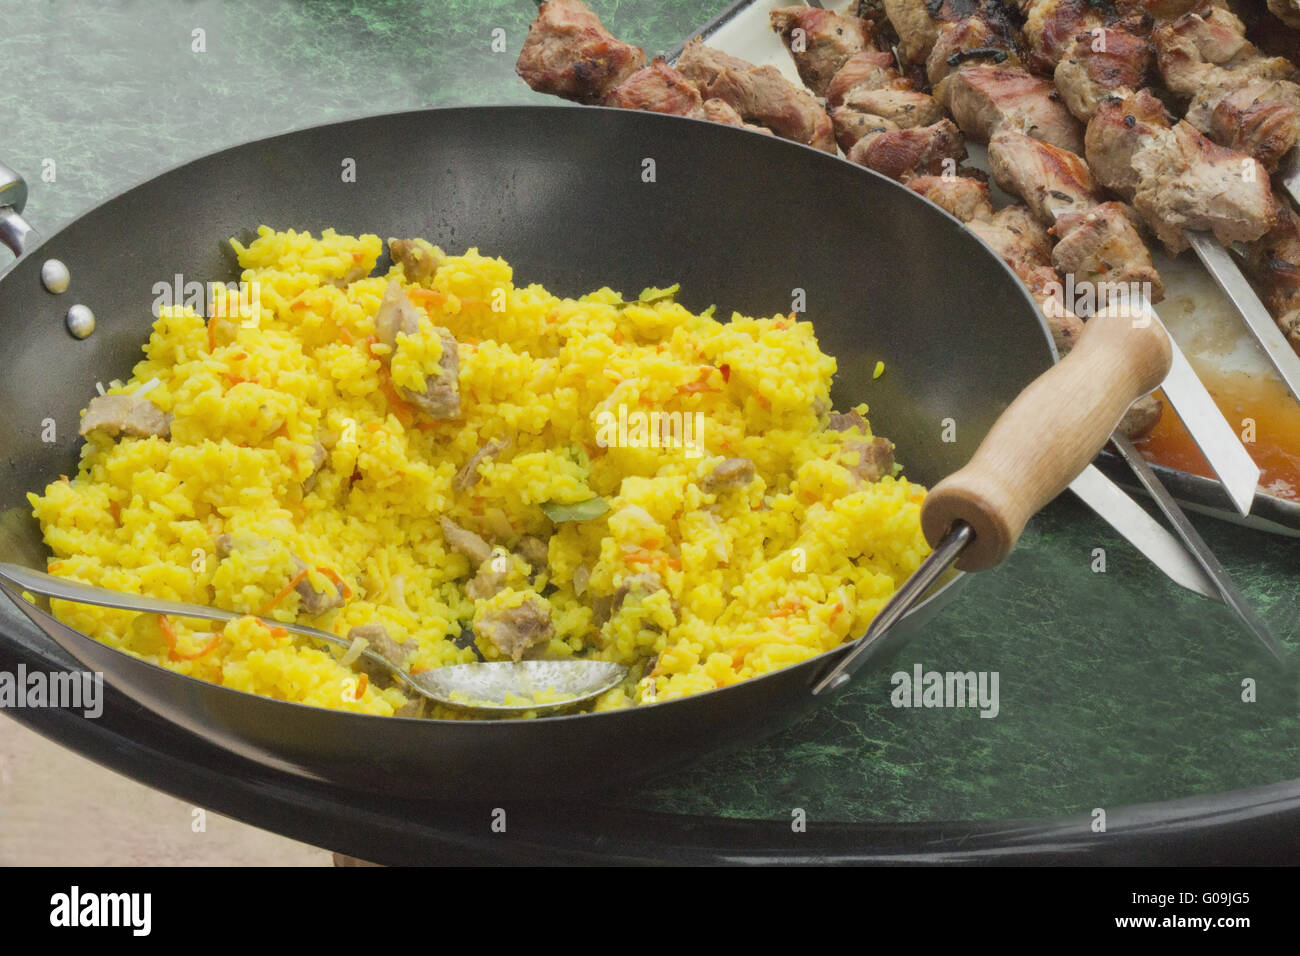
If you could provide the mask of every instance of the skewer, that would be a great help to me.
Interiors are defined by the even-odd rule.
[[[1266,357],[1294,397],[1300,400],[1300,358],[1285,337],[1274,319],[1225,247],[1211,236],[1200,233],[1187,233],[1193,250],[1212,277],[1240,314]]]

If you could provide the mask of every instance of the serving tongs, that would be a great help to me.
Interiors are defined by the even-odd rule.
[[[361,650],[357,658],[379,667],[411,691],[436,702],[456,708],[504,716],[553,711],[586,702],[613,688],[627,676],[627,668],[615,663],[595,660],[483,662],[449,666],[413,674],[369,648]],[[230,611],[209,606],[125,593],[73,581],[15,564],[0,562],[0,578],[21,590],[64,601],[138,612],[226,622],[251,617],[272,628],[276,627],[330,645],[352,650],[355,641],[309,626]]]

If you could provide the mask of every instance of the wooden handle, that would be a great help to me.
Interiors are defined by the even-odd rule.
[[[956,564],[961,570],[980,571],[996,566],[1011,552],[1029,518],[1068,486],[1104,446],[1130,404],[1160,386],[1172,364],[1171,347],[1166,333],[1152,314],[1130,304],[1126,309],[1103,310],[1088,321],[1075,348],[1059,363],[1032,382],[999,417],[967,465],[938,483],[925,498],[921,517],[923,533],[935,548],[956,521],[965,521],[976,534]]]

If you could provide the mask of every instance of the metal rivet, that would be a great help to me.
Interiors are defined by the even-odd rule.
[[[69,332],[77,339],[85,339],[95,330],[95,316],[90,308],[82,304],[75,304],[67,311],[66,324]]]
[[[48,292],[59,295],[68,289],[70,281],[70,273],[68,267],[61,261],[57,259],[48,259],[43,264],[41,270],[41,281]]]

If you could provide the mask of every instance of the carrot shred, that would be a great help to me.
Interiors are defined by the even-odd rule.
[[[113,500],[109,505],[109,512],[115,524],[120,525],[121,523],[121,507],[119,503]]]
[[[422,302],[430,304],[442,304],[445,300],[445,296],[441,293],[434,290],[419,287],[406,290],[407,296],[418,304]]]
[[[339,590],[342,597],[346,600],[352,598],[353,590],[342,577],[338,572],[331,568],[318,565],[317,570],[331,579],[336,585]]]
[[[221,320],[219,316],[214,316],[209,320],[207,332],[209,351],[211,353],[215,352],[216,347],[215,332],[217,322]]]
[[[348,346],[353,346],[355,342],[354,338],[347,329],[339,325],[338,330],[340,339]]]
[[[368,685],[368,675],[363,672],[358,679],[356,690],[354,694],[354,699],[359,700],[361,699]]]
[[[763,409],[770,411],[772,406],[771,401],[764,396],[755,388],[753,391],[753,395]]]
[[[169,657],[174,660],[196,660],[205,656],[215,648],[220,640],[220,634],[214,635],[199,651],[188,654],[183,653],[178,650],[178,637],[172,624],[165,614],[159,614],[157,617],[163,637],[169,648]]]
[[[304,567],[301,571],[296,574],[290,581],[259,613],[260,616],[266,616],[292,591],[308,576],[309,569]]]

